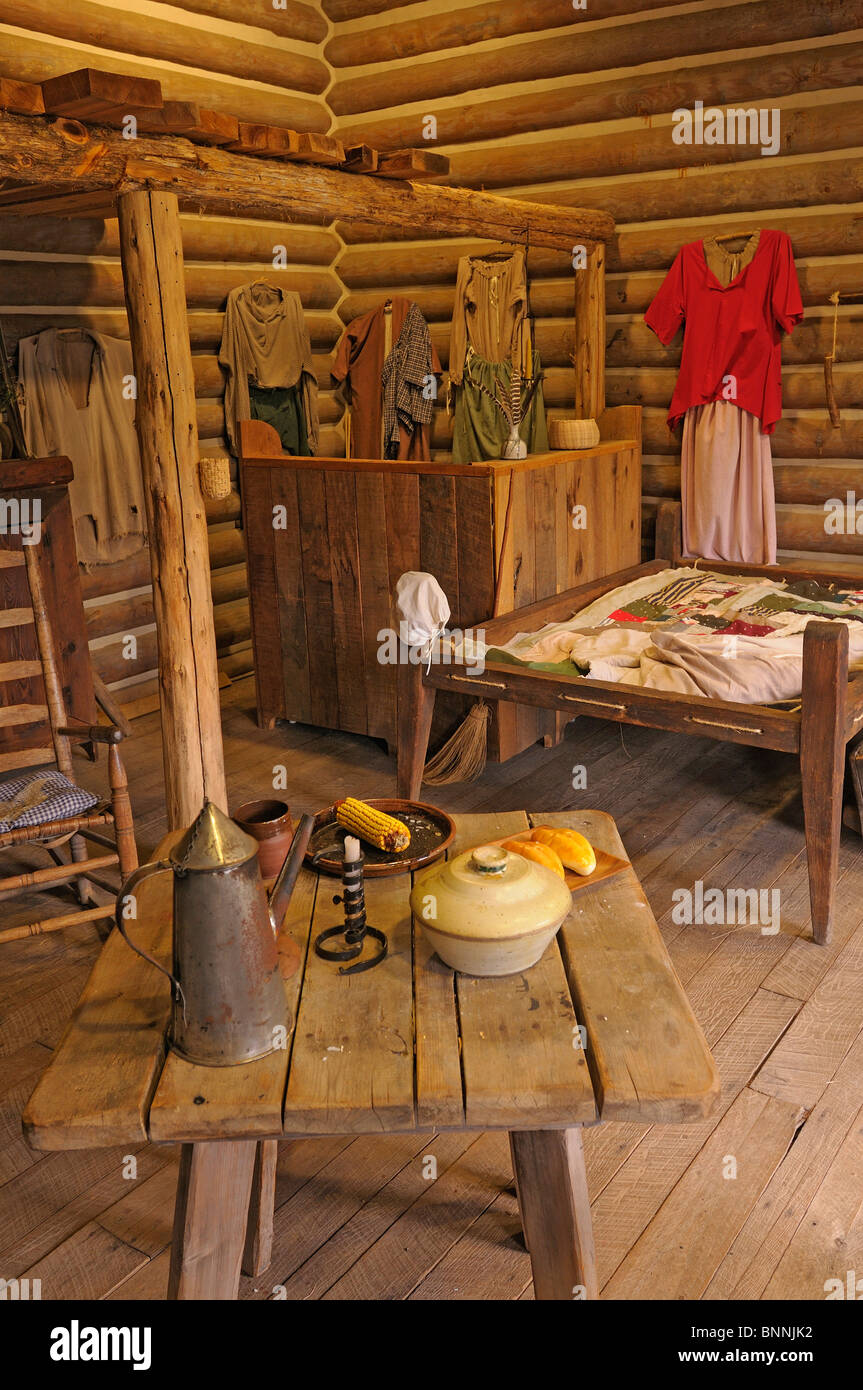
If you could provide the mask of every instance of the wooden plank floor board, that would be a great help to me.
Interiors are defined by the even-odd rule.
[[[98,1216],[98,1224],[115,1237],[150,1258],[158,1254],[170,1244],[172,1232],[172,1215],[178,1177],[179,1153],[166,1148],[164,1152],[165,1163],[147,1180],[130,1183],[130,1191]]]
[[[165,1249],[162,1253],[147,1262],[102,1297],[109,1301],[164,1301],[167,1295],[170,1266],[170,1249]]]
[[[361,1136],[328,1164],[292,1198],[277,1210],[274,1226],[274,1253],[271,1267],[255,1280],[241,1279],[240,1298],[272,1298],[274,1285],[282,1286],[386,1184],[407,1164],[413,1163],[428,1143],[428,1137],[412,1135],[391,1136],[386,1143],[376,1136]]]
[[[857,1114],[841,1147],[798,1226],[763,1295],[768,1300],[823,1299],[829,1290],[828,1280],[836,1280],[847,1291],[849,1273],[856,1298],[860,1296],[856,1286],[859,1271],[863,1271],[863,1108]]]
[[[24,1234],[12,1237],[0,1253],[0,1262],[5,1267],[15,1265],[17,1272],[40,1259],[85,1224],[94,1220],[128,1190],[129,1181],[124,1175],[128,1153],[135,1154],[138,1164],[138,1182],[144,1182],[166,1159],[158,1150],[143,1148],[137,1151],[100,1151],[98,1164],[92,1167],[71,1167],[61,1155],[49,1155],[9,1186],[13,1190],[31,1176],[30,1188],[26,1194],[30,1206],[32,1223]],[[38,1219],[32,1220],[33,1195],[45,1192],[53,1195],[39,1204]],[[69,1189],[65,1180],[67,1168],[74,1173],[78,1190],[67,1200]],[[37,1175],[36,1170],[43,1162],[47,1166]]]
[[[676,1126],[654,1126],[647,1130],[630,1157],[593,1203],[594,1231],[600,1285],[608,1280],[704,1147],[735,1100],[746,1087],[793,1017],[794,1002],[759,991],[712,1048],[722,1082],[722,1094],[713,1116],[696,1124]],[[588,1166],[588,1185],[590,1190],[590,1170]]]
[[[863,927],[860,927],[842,950],[810,998],[802,1007],[794,1023],[753,1084],[761,1092],[812,1107],[852,1046],[860,1031],[863,1018]]]
[[[762,1297],[772,1274],[796,1232],[827,1171],[863,1105],[863,1037],[861,1033],[809,1115],[793,1147],[762,1194],[724,1259],[718,1266],[703,1296],[709,1299],[756,1299]]]
[[[500,1194],[456,1242],[409,1296],[411,1300],[497,1300],[518,1299],[531,1280],[530,1260],[523,1243],[521,1220],[514,1192],[507,1191]]]
[[[372,1196],[289,1278],[282,1282],[288,1299],[320,1299],[362,1256],[404,1212],[408,1211],[429,1187],[427,1159],[434,1158],[436,1171],[439,1177],[460,1157],[475,1139],[475,1135],[457,1132],[426,1136],[423,1146]],[[387,1140],[377,1140],[378,1145],[389,1145]]]
[[[701,1296],[717,1263],[721,1260],[767,1183],[789,1149],[802,1116],[801,1107],[744,1088],[714,1132],[603,1289],[602,1296],[607,1299],[695,1299]],[[688,1216],[695,1211],[699,1214],[697,1239],[682,1239]],[[666,1258],[674,1249],[675,1259]]]
[[[95,1222],[90,1222],[58,1245],[40,1261],[23,1272],[24,1277],[41,1280],[43,1300],[82,1299],[99,1299],[108,1293],[137,1269],[147,1263],[146,1256],[126,1245]]]
[[[783,893],[783,922],[803,924],[801,931],[765,981],[766,987],[802,1000],[809,998],[840,952],[863,921],[863,899],[860,894],[863,877],[863,851],[851,836],[846,836],[840,848],[839,875],[836,892],[834,933],[828,946],[819,946],[811,939],[808,890],[808,877],[801,872],[795,892]]]
[[[489,765],[476,783],[428,789],[425,795],[451,812],[515,812],[528,807],[601,809],[614,817],[715,1054],[724,1086],[720,1107],[709,1121],[686,1126],[601,1125],[583,1131],[601,1277],[610,1296],[673,1296],[693,1284],[705,1298],[824,1298],[823,1280],[854,1262],[863,1271],[860,1206],[863,1084],[863,841],[843,832],[834,944],[812,945],[798,779],[792,761],[772,753],[638,729],[580,717],[554,751],[535,746],[504,766]],[[289,1299],[533,1299],[527,1255],[514,1238],[518,1225],[505,1135],[431,1134],[283,1141],[278,1153],[275,1259],[263,1276],[241,1281],[244,1299],[272,1299],[280,1282]],[[120,1301],[164,1298],[177,1159],[173,1148],[140,1148],[136,1181],[125,1179],[120,1150],[35,1154],[25,1148],[15,1114],[49,1047],[61,1034],[100,942],[94,928],[85,926],[7,945],[0,959],[0,1266],[7,1277],[35,1270],[48,1291]],[[379,744],[365,738],[282,723],[269,732],[254,725],[252,682],[243,681],[224,691],[224,729],[231,804],[270,792],[277,767],[287,767],[292,812],[314,811],[347,790],[361,797],[393,794],[395,767]],[[764,938],[756,925],[710,927],[671,922],[672,893],[698,879],[721,888],[774,886],[781,893],[782,931]],[[158,714],[137,719],[125,750],[142,860],[164,832]],[[715,1157],[743,1147],[753,1170],[735,1182],[715,1177]],[[2,905],[10,924],[37,916],[32,898]],[[80,782],[102,791],[105,768],[81,762]],[[572,790],[572,768],[587,767],[587,789]],[[67,910],[70,897],[40,895],[39,902]],[[437,1157],[438,1178],[425,1177],[422,1158]],[[811,1111],[790,1144],[799,1111]],[[698,1242],[691,1213],[699,1205]]]
[[[512,1180],[507,1134],[498,1132],[481,1135],[453,1165],[426,1190],[407,1212],[398,1218],[387,1230],[326,1293],[325,1299],[406,1299],[461,1236]]]

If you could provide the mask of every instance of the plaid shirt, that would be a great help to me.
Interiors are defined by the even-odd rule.
[[[435,379],[432,367],[432,349],[429,328],[418,306],[411,303],[399,337],[382,368],[384,439],[386,457],[396,457],[398,453],[400,423],[411,433],[419,425],[431,423],[437,393],[426,390],[430,379]]]

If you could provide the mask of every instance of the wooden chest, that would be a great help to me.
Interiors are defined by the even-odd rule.
[[[378,737],[394,750],[396,730],[396,670],[380,658],[386,634],[399,628],[393,597],[399,576],[409,570],[429,571],[439,580],[451,607],[450,628],[475,628],[492,615],[499,580],[498,609],[506,612],[641,561],[640,409],[620,406],[600,417],[601,441],[594,449],[532,456],[523,461],[464,465],[292,457],[282,454],[275,431],[257,421],[242,424],[241,481],[259,723],[270,728],[278,718]],[[553,713],[501,704],[491,712],[489,756],[502,761],[541,738],[551,741],[558,731]],[[438,742],[462,719],[467,704],[458,696],[443,705],[432,740]]]

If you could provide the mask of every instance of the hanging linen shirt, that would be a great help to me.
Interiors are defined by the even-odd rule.
[[[233,453],[239,452],[239,421],[250,418],[249,380],[261,388],[299,387],[310,453],[316,453],[319,433],[318,392],[308,331],[299,294],[265,281],[256,281],[233,290],[228,296],[219,360],[228,372],[225,397],[226,428]]]
[[[790,239],[784,231],[762,230],[749,260],[742,254],[739,272],[725,285],[708,264],[716,246],[707,248],[701,241],[683,245],[645,316],[645,321],[666,346],[685,322],[681,366],[667,418],[673,427],[690,407],[726,399],[760,419],[763,433],[772,433],[781,413],[781,337],[803,319],[803,310]]]
[[[19,341],[19,381],[22,391],[22,419],[27,450],[35,457],[67,456],[74,466],[74,477],[68,488],[79,560],[86,568],[123,560],[140,551],[146,544],[146,521],[138,445],[135,427],[134,371],[130,343],[84,329],[61,334],[53,328]]]
[[[350,411],[350,434],[347,457],[376,459],[384,456],[384,411],[383,372],[386,359],[399,347],[404,326],[412,309],[421,315],[417,306],[405,297],[393,296],[391,300],[350,323],[342,336],[331,371],[332,378],[338,387],[337,397]],[[397,411],[399,435],[397,458],[419,461],[430,461],[430,424],[420,417],[426,413],[414,399],[413,404],[420,413],[419,418],[412,414],[411,423]],[[439,376],[442,370],[438,355],[429,337],[428,356],[422,376]],[[416,320],[413,315],[414,329],[409,329],[412,358],[417,351]],[[389,430],[390,449],[394,444],[394,433]],[[416,374],[416,361],[410,371]],[[406,353],[401,364],[407,363]]]
[[[497,256],[462,257],[459,262],[450,341],[449,372],[453,385],[461,385],[468,346],[486,362],[510,361],[518,364],[523,376],[531,375],[531,346],[527,325],[528,303],[525,254],[520,247],[504,258]]]

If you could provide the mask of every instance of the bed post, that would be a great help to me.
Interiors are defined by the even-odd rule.
[[[400,642],[397,676],[397,793],[399,797],[416,800],[420,794],[436,694],[435,688],[424,685],[422,662],[411,662],[410,656],[417,651]]]
[[[804,631],[800,758],[813,935],[817,944],[827,944],[830,939],[841,826],[845,747],[845,710],[848,679],[849,642],[847,626],[842,622],[814,622],[808,624]]]

